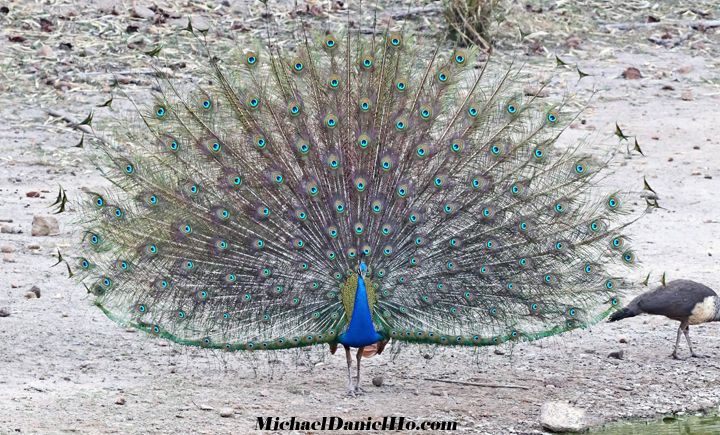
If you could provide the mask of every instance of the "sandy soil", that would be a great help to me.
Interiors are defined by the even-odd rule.
[[[258,416],[307,417],[337,416],[359,419],[398,416],[419,420],[453,420],[466,433],[539,433],[539,407],[548,400],[566,400],[587,411],[594,425],[618,419],[716,408],[720,402],[720,325],[712,324],[690,328],[697,351],[711,357],[678,361],[669,358],[677,324],[662,318],[640,317],[532,343],[477,350],[410,348],[366,360],[363,373],[366,394],[357,398],[344,397],[345,355],[329,356],[324,349],[266,354],[232,355],[179,347],[115,325],[91,304],[83,288],[67,278],[61,267],[51,268],[57,248],[65,250],[75,242],[70,239],[72,212],[59,215],[62,230],[58,236],[31,237],[32,216],[48,214],[60,183],[74,200],[82,188],[104,184],[81,150],[73,147],[80,135],[48,123],[44,108],[54,104],[81,118],[90,105],[103,102],[107,94],[88,91],[57,91],[50,100],[25,98],[6,81],[0,115],[0,224],[23,232],[0,234],[0,245],[5,252],[0,263],[0,307],[11,315],[0,318],[0,433],[248,433]],[[636,135],[647,156],[623,159],[610,183],[637,191],[644,175],[660,197],[661,208],[632,226],[633,243],[642,261],[638,276],[652,271],[651,282],[657,282],[664,271],[669,279],[690,278],[720,289],[717,271],[720,264],[720,139],[717,134],[720,94],[717,58],[683,48],[654,47],[645,49],[612,49],[578,55],[583,69],[593,74],[583,86],[597,88],[598,94],[565,141],[592,133],[594,149],[618,145],[612,134],[617,120],[627,134]],[[433,382],[423,378],[520,385],[530,389],[488,388]],[[627,81],[619,76],[628,65],[640,68],[645,78]],[[23,297],[33,285],[42,291],[39,300]],[[381,388],[369,384],[374,375],[385,378]],[[624,351],[624,359],[608,358],[609,352]],[[31,190],[43,193],[38,199],[25,196]],[[229,407],[230,417],[219,415]],[[638,197],[638,210],[645,205]]]

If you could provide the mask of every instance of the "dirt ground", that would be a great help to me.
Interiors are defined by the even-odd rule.
[[[136,92],[151,86],[126,25],[136,25],[149,38],[145,50],[181,16],[156,24],[139,10],[132,18],[130,3],[106,1],[85,5],[74,12],[65,2],[9,2],[7,13],[0,11],[0,223],[6,230],[0,234],[0,308],[10,316],[0,318],[0,433],[249,433],[259,416],[319,418],[326,415],[357,419],[403,416],[412,420],[456,420],[460,431],[470,433],[539,433],[539,407],[548,400],[566,400],[587,411],[593,426],[628,417],[648,417],[701,410],[716,410],[720,402],[720,324],[709,324],[690,328],[696,349],[710,358],[670,360],[677,324],[664,318],[640,317],[539,341],[477,351],[410,347],[364,361],[364,396],[345,398],[345,359],[341,352],[331,357],[324,349],[235,355],[179,347],[118,326],[93,307],[84,289],[68,278],[61,266],[52,268],[57,250],[71,250],[73,209],[60,215],[59,235],[31,237],[33,216],[49,214],[60,183],[72,201],[80,196],[81,189],[105,184],[81,148],[73,148],[81,135],[46,114],[45,109],[60,110],[82,120],[91,106],[105,102],[112,73],[128,78],[127,85]],[[717,134],[720,117],[720,61],[717,56],[718,30],[670,26],[631,33],[639,43],[628,42],[627,33],[597,37],[579,28],[539,49],[529,41],[504,50],[512,56],[524,56],[531,70],[554,66],[554,52],[593,75],[582,80],[582,89],[597,89],[596,96],[563,141],[590,136],[595,151],[619,145],[614,133],[616,121],[626,134],[635,135],[647,156],[621,157],[609,184],[639,192],[644,175],[659,195],[661,207],[632,226],[633,245],[642,262],[635,279],[650,273],[655,286],[664,271],[669,279],[689,278],[720,290],[720,198],[720,138]],[[258,21],[238,19],[244,12],[258,17],[258,3],[240,3],[224,14],[222,3],[200,7],[179,2],[177,10],[255,29]],[[425,378],[524,386],[528,389],[492,388],[434,382]],[[427,16],[413,17],[419,28],[443,18],[428,8]],[[647,42],[666,31],[678,45]],[[643,77],[632,81],[620,76],[629,67],[638,68]],[[40,289],[41,298],[24,298],[33,285]],[[126,44],[118,52],[106,50],[121,39]],[[45,32],[41,17],[47,17],[55,28]],[[369,384],[374,376],[384,377],[381,388]],[[562,73],[560,79],[572,83],[573,71]],[[580,46],[566,42],[569,37],[581,38]],[[644,201],[635,195],[636,209],[644,208]],[[622,360],[607,356],[623,350]],[[634,21],[655,11],[640,11]],[[680,19],[703,19],[682,13]],[[325,2],[310,2],[313,6],[328,7]],[[636,294],[647,289],[638,284]]]

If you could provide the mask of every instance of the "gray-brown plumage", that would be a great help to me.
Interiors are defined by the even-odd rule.
[[[681,322],[678,329],[676,341],[672,357],[678,359],[678,347],[681,335],[685,335],[692,357],[700,357],[693,351],[689,336],[689,325],[693,325],[720,320],[720,299],[714,291],[705,285],[689,280],[675,280],[638,296],[629,303],[626,307],[612,315],[609,320],[611,322],[643,314],[661,315]]]

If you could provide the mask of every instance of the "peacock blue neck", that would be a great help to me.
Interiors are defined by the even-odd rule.
[[[382,336],[375,330],[370,310],[365,282],[362,276],[358,276],[358,280],[351,319],[346,331],[339,336],[340,343],[344,345],[357,348],[367,346],[375,343],[381,340]]]

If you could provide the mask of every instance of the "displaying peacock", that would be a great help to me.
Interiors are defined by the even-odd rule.
[[[572,120],[561,103],[548,106],[539,96],[522,93],[520,75],[513,67],[498,75],[470,49],[444,49],[442,43],[417,43],[404,31],[367,35],[351,32],[304,35],[292,51],[260,44],[207,59],[207,71],[193,90],[164,79],[152,103],[140,110],[143,126],[124,126],[120,139],[100,145],[112,190],[88,194],[82,221],[81,277],[102,311],[114,320],[180,344],[233,351],[251,351],[328,344],[333,352],[341,343],[348,358],[348,393],[357,393],[363,348],[375,344],[379,353],[389,340],[438,345],[480,346],[546,337],[597,322],[614,310],[625,286],[622,267],[636,261],[623,236],[623,205],[618,194],[596,194],[593,181],[607,162],[583,153],[579,147],[559,148],[557,138]],[[357,348],[357,382],[351,380],[351,348]]]

